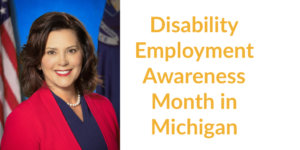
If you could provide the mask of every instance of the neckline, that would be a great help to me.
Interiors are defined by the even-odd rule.
[[[82,121],[79,117],[74,111],[62,98],[58,96],[50,90],[54,97],[54,98],[56,101],[59,107],[63,114],[64,114],[65,111],[68,111],[65,113],[69,113],[68,112],[72,114],[71,117],[74,116],[73,118],[74,118],[82,124],[86,124],[87,119],[86,118],[87,113],[86,115],[87,110],[86,106],[87,106],[82,95],[80,97],[80,105],[76,107],[81,107],[83,118],[83,119]],[[66,118],[65,114],[64,116],[66,120],[68,119],[72,119],[70,118]]]

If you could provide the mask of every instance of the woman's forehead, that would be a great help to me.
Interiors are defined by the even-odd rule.
[[[51,31],[48,36],[46,43],[46,49],[49,48],[65,48],[74,47],[78,47],[80,46],[79,43],[77,36],[74,30],[70,29],[63,29],[59,30]]]

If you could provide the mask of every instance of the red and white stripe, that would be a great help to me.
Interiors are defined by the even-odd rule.
[[[0,122],[1,120],[0,129],[0,140],[1,138],[3,133],[3,129],[4,123],[6,119],[9,114],[21,101],[20,89],[18,77],[17,66],[16,49],[14,37],[13,30],[10,18],[9,17],[0,27],[1,34],[0,39]]]

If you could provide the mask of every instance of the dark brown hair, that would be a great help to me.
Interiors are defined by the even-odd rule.
[[[91,39],[89,35],[80,21],[73,16],[66,13],[58,12],[50,12],[41,16],[33,22],[30,31],[27,43],[25,44],[21,53],[20,54],[20,58],[22,69],[20,75],[21,84],[24,95],[29,97],[38,89],[43,85],[44,79],[43,72],[37,68],[41,65],[41,60],[45,52],[45,48],[48,36],[51,31],[63,29],[71,29],[76,32],[77,38],[83,51],[83,56],[82,67],[81,72],[78,78],[75,82],[75,87],[82,93],[88,93],[92,92],[101,81],[98,77],[96,69],[96,65],[97,61],[96,57],[94,53],[94,47]]]

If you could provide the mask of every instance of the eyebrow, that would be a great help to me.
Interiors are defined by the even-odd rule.
[[[73,45],[66,48],[67,49],[74,48],[78,48],[78,46],[77,45]],[[56,50],[58,48],[52,47],[48,47],[45,49]]]
[[[74,48],[72,47],[77,48],[79,47],[76,45],[72,45],[74,46],[70,46],[65,49]]]
[[[56,50],[56,48],[48,47],[47,46],[46,51],[48,49],[52,50]]]

